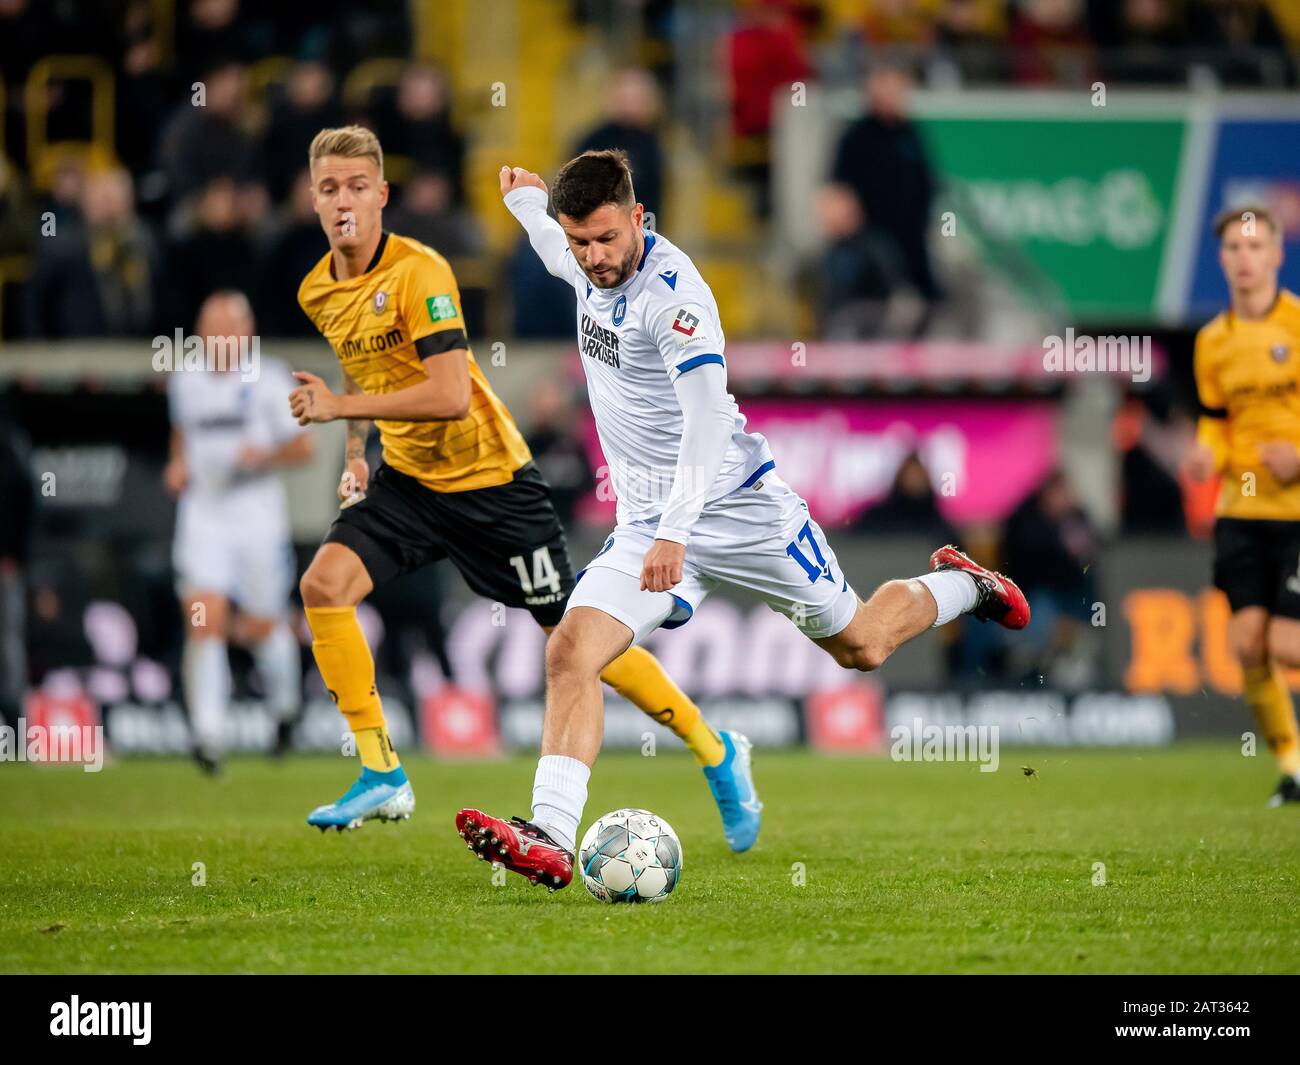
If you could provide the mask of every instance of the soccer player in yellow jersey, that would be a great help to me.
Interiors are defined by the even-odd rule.
[[[380,143],[371,131],[356,126],[320,131],[308,151],[315,208],[331,248],[299,286],[299,303],[339,356],[345,391],[337,395],[318,376],[300,372],[289,406],[301,424],[348,420],[346,467],[338,490],[343,506],[300,584],[318,669],[355,736],[362,767],[359,779],[339,800],[313,810],[307,821],[321,828],[357,828],[366,820],[408,818],[414,807],[413,792],[387,734],[371,654],[356,619],[355,606],[378,584],[448,557],[475,591],[507,605],[528,609],[548,634],[561,618],[574,580],[564,535],[549,492],[511,415],[489,386],[470,351],[457,284],[444,257],[413,240],[382,230],[382,211],[388,199]],[[726,745],[647,651],[633,647],[611,663],[601,677],[631,702],[678,734],[703,766],[733,850],[747,850],[758,836],[757,800],[742,805],[737,796],[753,796],[748,740],[734,733]],[[381,433],[384,460],[372,477],[363,454],[371,420]]]
[[[1187,471],[1197,481],[1222,473],[1215,529],[1214,584],[1226,594],[1231,608],[1230,639],[1243,669],[1244,697],[1284,776],[1269,805],[1300,802],[1300,735],[1292,700],[1279,667],[1300,667],[1300,299],[1277,284],[1283,254],[1281,234],[1273,216],[1262,206],[1244,206],[1226,211],[1216,219],[1221,264],[1229,287],[1230,307],[1198,331],[1193,365],[1202,412]]]

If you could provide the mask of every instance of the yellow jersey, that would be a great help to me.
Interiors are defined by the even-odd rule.
[[[442,255],[417,241],[385,231],[366,273],[340,282],[333,274],[332,252],[327,252],[301,283],[298,293],[299,305],[330,344],[348,376],[368,395],[394,393],[426,379],[423,360],[460,348],[467,351],[471,393],[469,411],[464,419],[422,422],[377,419],[386,463],[436,492],[455,492],[506,484],[532,456],[509,411],[491,389],[469,348],[458,287],[449,265]]]
[[[1198,439],[1212,448],[1223,477],[1216,513],[1225,517],[1300,521],[1300,483],[1280,484],[1260,459],[1260,445],[1270,441],[1289,442],[1300,451],[1300,297],[1282,289],[1267,316],[1257,320],[1243,320],[1226,310],[1198,331],[1195,344],[1194,370],[1199,398],[1205,410],[1198,424]]]

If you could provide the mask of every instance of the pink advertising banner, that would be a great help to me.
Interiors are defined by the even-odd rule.
[[[1057,463],[1058,409],[1051,401],[926,399],[897,401],[748,399],[741,404],[750,429],[767,437],[781,476],[807,500],[815,518],[824,526],[842,525],[888,494],[903,458],[915,450],[928,469],[944,516],[956,524],[1003,519]],[[615,512],[593,421],[585,414],[585,440],[599,484],[583,517],[612,526]]]

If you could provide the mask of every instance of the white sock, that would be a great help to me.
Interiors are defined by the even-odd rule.
[[[192,638],[185,641],[182,657],[182,680],[184,696],[190,713],[191,725],[196,744],[207,753],[218,754],[225,748],[224,731],[231,688],[231,678],[225,640],[209,638]]]
[[[301,696],[300,654],[297,641],[287,623],[281,622],[275,626],[270,635],[254,647],[254,657],[266,690],[268,708],[275,721],[286,721],[294,717],[299,707]]]
[[[970,574],[961,570],[949,569],[925,574],[915,578],[929,590],[937,605],[937,616],[932,627],[939,627],[974,608],[978,600],[978,586]]]
[[[579,760],[559,755],[547,755],[539,759],[533,790],[533,823],[544,829],[555,841],[571,852],[576,851],[576,835],[587,796],[587,785],[590,775],[590,768]]]

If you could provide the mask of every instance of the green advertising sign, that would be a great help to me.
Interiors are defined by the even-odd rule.
[[[1073,316],[1101,319],[1147,318],[1157,314],[1163,260],[1176,227],[1174,204],[1186,125],[1182,117],[1133,119],[1111,116],[1101,107],[1066,115],[1018,114],[1005,100],[989,113],[944,114],[936,107],[919,119],[936,170],[951,187],[939,195],[938,210],[954,212],[960,229],[962,216],[973,212],[980,235],[1015,245],[1056,284]]]

